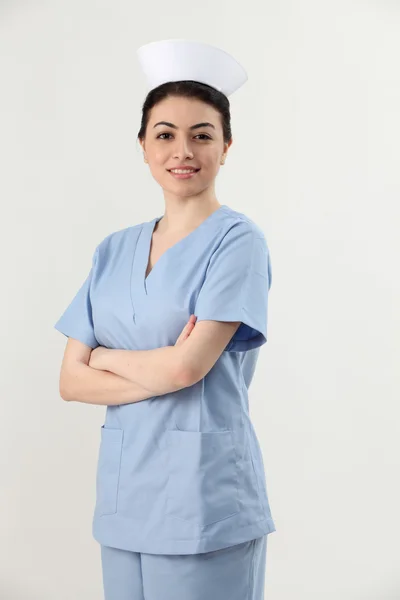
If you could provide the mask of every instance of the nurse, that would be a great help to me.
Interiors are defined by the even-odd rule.
[[[249,414],[248,392],[261,346],[267,342],[268,293],[271,283],[270,255],[263,231],[247,216],[217,201],[214,182],[232,142],[228,96],[246,82],[247,74],[232,56],[214,46],[185,40],[165,40],[144,45],[137,51],[149,88],[143,107],[139,138],[145,161],[164,194],[165,214],[109,234],[95,247],[90,273],[54,327],[68,338],[60,376],[60,393],[64,400],[106,405],[105,423],[101,427],[92,536],[100,543],[105,600],[261,600],[264,596],[267,535],[275,531],[267,494],[263,457]]]

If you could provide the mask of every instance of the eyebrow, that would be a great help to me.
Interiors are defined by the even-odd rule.
[[[204,123],[199,123],[191,126],[189,129],[192,130],[205,127],[210,127],[214,129],[215,129],[214,125],[208,122],[202,122]],[[163,121],[161,121],[157,123],[152,127],[154,128],[160,125],[162,125],[170,127],[175,129],[179,128],[175,125],[169,122]]]

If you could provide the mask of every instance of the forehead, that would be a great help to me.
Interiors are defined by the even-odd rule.
[[[181,127],[188,127],[198,122],[207,121],[212,123],[217,128],[220,122],[219,117],[219,112],[213,107],[208,104],[197,99],[170,96],[156,104],[151,110],[149,121],[150,125],[162,120],[171,122]]]

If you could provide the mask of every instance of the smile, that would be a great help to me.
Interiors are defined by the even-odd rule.
[[[180,179],[186,179],[191,178],[201,170],[199,169],[193,170],[192,168],[191,170],[187,169],[183,170],[183,169],[175,169],[173,170],[169,170],[169,171],[173,177]]]
[[[200,169],[171,169],[170,171],[174,173],[189,173],[194,172]]]

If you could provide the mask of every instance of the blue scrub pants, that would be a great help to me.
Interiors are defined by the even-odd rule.
[[[104,600],[264,600],[267,534],[260,538],[218,550],[200,554],[178,555],[161,555],[132,552],[101,545],[101,557],[103,574]]]

